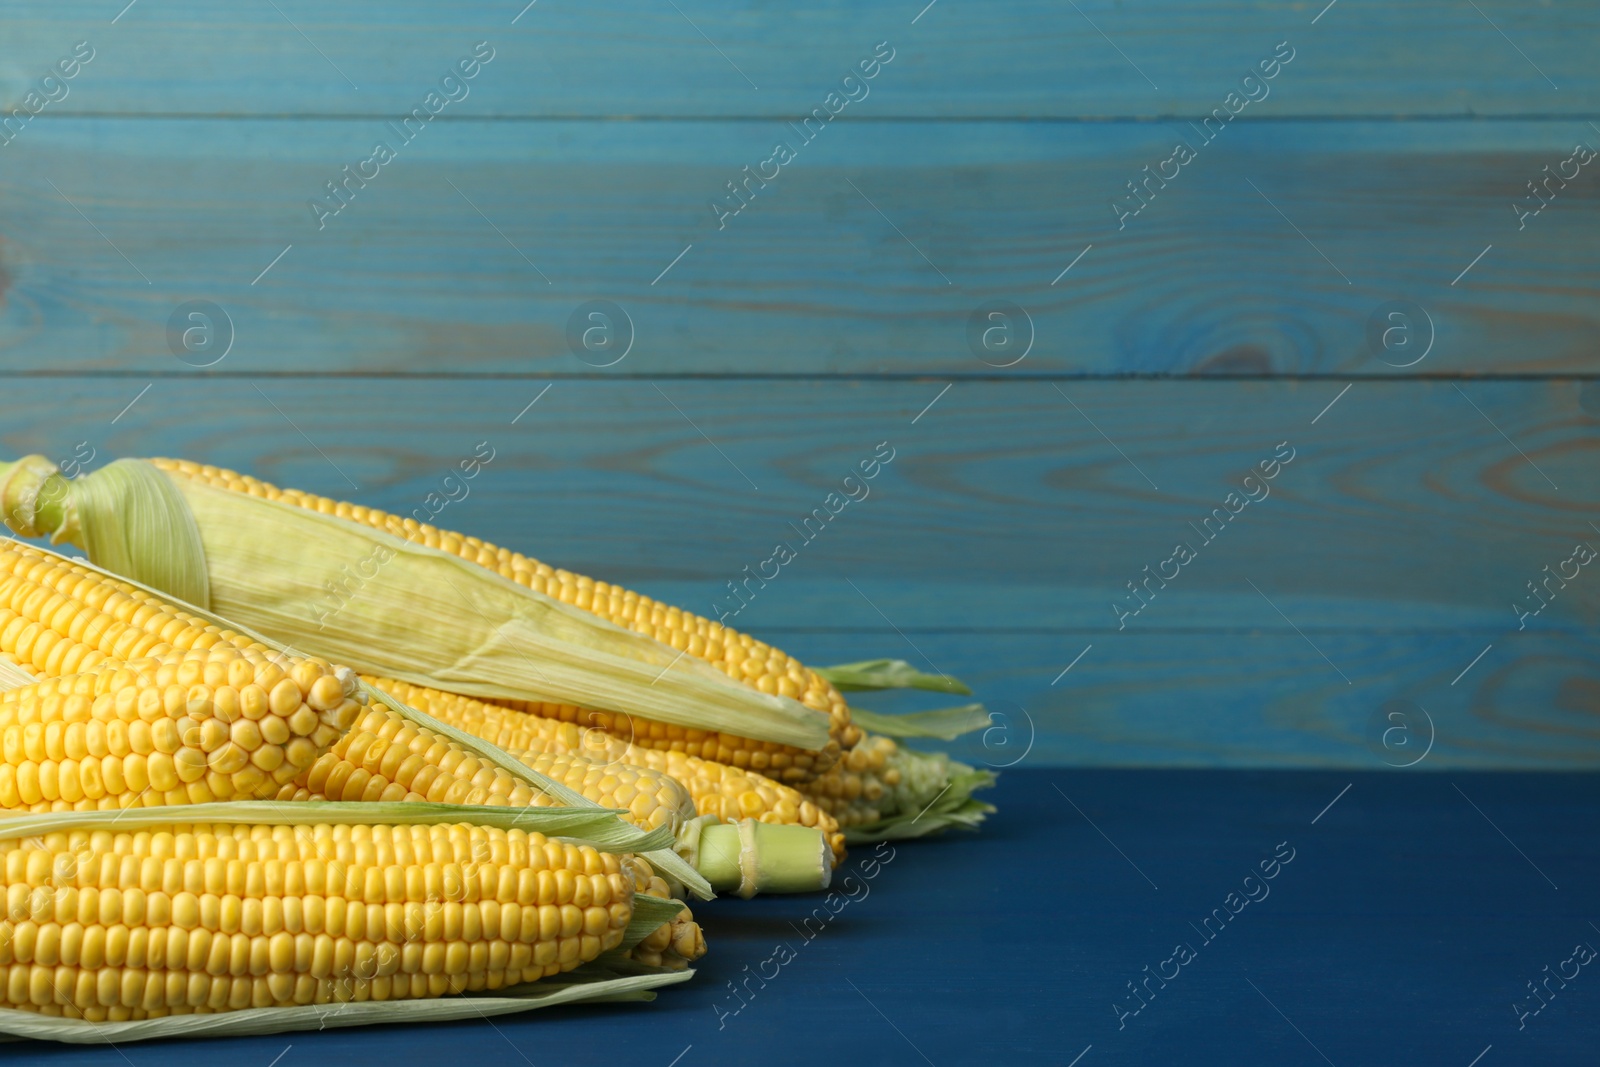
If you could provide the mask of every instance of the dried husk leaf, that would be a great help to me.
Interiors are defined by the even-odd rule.
[[[187,1015],[137,1021],[100,1023],[51,1017],[20,1009],[0,1008],[0,1033],[16,1038],[79,1044],[117,1045],[151,1039],[249,1036],[383,1024],[440,1022],[491,1017],[577,1003],[604,1003],[653,1000],[652,990],[690,980],[695,972],[691,969],[618,975],[598,966],[544,979],[499,995],[468,994],[420,1000],[349,1002],[288,1007],[252,1008],[206,1015]]]

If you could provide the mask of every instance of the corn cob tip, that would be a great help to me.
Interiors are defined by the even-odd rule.
[[[681,971],[706,954],[707,947],[702,930],[687,906],[683,906],[670,921],[663,923],[627,952],[627,957],[642,965]],[[624,867],[632,877],[637,895],[683,903],[674,897],[666,881],[658,875],[645,857],[636,855],[624,862]]]

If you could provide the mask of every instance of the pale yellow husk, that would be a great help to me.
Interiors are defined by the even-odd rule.
[[[124,576],[209,608],[236,623],[267,634],[296,650],[377,674],[484,698],[567,703],[816,750],[828,744],[827,721],[793,699],[764,693],[739,684],[701,660],[512,582],[465,560],[346,520],[165,475],[143,460],[121,460],[66,484],[67,497],[58,528],[42,531],[86,548],[92,561]],[[204,584],[195,576],[195,559],[203,559]]]

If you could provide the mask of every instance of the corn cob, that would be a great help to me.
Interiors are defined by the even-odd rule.
[[[521,831],[457,823],[429,825],[159,825],[135,832],[75,830],[0,841],[0,872],[9,912],[0,921],[0,1005],[99,1022],[301,1004],[420,998],[503,987],[567,971],[622,943],[633,909],[635,882],[615,855]]]
[[[991,771],[973,768],[942,753],[928,753],[903,747],[891,739],[869,734],[857,749],[870,747],[881,761],[879,769],[854,770],[847,762],[815,782],[807,783],[808,795],[838,819],[848,841],[855,843],[924,836],[953,827],[975,829],[995,808],[973,797],[974,792],[992,785],[996,776]]]
[[[367,525],[403,539],[447,552],[481,565],[521,585],[707,661],[731,677],[768,694],[791,697],[829,717],[830,742],[820,753],[743,737],[632,717],[627,728],[638,745],[675,751],[762,772],[782,781],[805,781],[822,773],[858,740],[860,731],[850,725],[848,706],[833,685],[776,649],[700,616],[664,605],[639,594],[547,565],[494,545],[376,510],[275,486],[225,469],[183,461],[155,459],[150,462],[172,476],[293,505]],[[601,713],[608,727],[613,716]]]
[[[477,758],[428,728],[408,721],[384,706],[369,708],[329,752],[278,792],[279,800],[414,801],[501,806],[560,806],[552,797],[531,789],[502,769]],[[694,809],[680,784],[665,775],[623,765],[604,766],[572,755],[527,754],[519,756],[528,767],[577,791],[601,806],[627,810],[629,820],[647,830],[665,826],[675,834]],[[410,687],[384,685],[380,687],[410,705]],[[430,709],[411,704],[430,715]]]
[[[0,724],[7,740],[0,748],[0,806],[48,809],[187,802],[268,793],[285,766],[297,769],[326,750],[355,714],[353,674],[333,672],[324,662],[283,656],[241,636],[173,609],[147,593],[19,543],[0,551],[0,653],[29,673],[47,679],[0,696]],[[100,760],[100,774],[84,781],[85,756]],[[61,779],[68,760],[77,768]]]
[[[412,723],[386,707],[375,707],[366,712],[322,759],[279,790],[276,799],[283,801],[431,802],[499,807],[559,807],[559,801],[522,783],[503,770],[475,757],[427,727]],[[580,758],[560,757],[538,760],[524,758],[525,764],[604,805],[629,809],[627,818],[647,830],[663,826],[676,833],[688,802],[681,787],[671,780],[641,772],[633,777],[653,787],[653,792],[637,789],[629,804],[613,803],[624,786],[617,773],[602,773]],[[703,935],[686,905],[672,921],[663,924],[626,955],[648,965],[681,968],[707,951]],[[673,900],[669,887],[641,856],[628,860],[640,893]]]
[[[320,662],[221,647],[134,661],[120,668],[105,660],[89,671],[0,693],[0,808],[35,812],[194,803],[265,796],[309,766],[338,740],[358,713],[356,678],[348,669],[337,674]]]
[[[529,714],[471,698],[387,679],[365,680],[407,704],[508,751],[553,753],[629,763],[671,776],[687,789],[696,812],[730,822],[751,818],[765,823],[811,826],[824,833],[838,863],[844,859],[844,837],[828,813],[790,787],[757,774],[673,751],[636,746],[598,727],[582,731],[575,723],[580,714]]]
[[[410,723],[388,708],[371,708],[322,759],[277,793],[278,801],[422,801],[502,807],[559,806],[556,800],[529,787],[423,726]],[[651,788],[635,790],[628,803],[617,803],[630,767],[606,772],[579,757],[522,758],[531,768],[574,789],[603,806],[629,809],[628,818],[646,830],[664,827],[677,833],[689,801],[680,786],[669,778],[641,772],[632,776]],[[671,922],[663,924],[626,955],[648,965],[680,968],[705,954],[704,936],[686,906]],[[670,888],[643,857],[630,857],[626,866],[640,894],[673,900]]]
[[[844,758],[824,775],[803,785],[803,793],[812,802],[827,812],[845,829],[873,823],[900,810],[904,799],[897,791],[903,776],[895,758],[902,751],[893,739],[866,734],[858,745],[845,754]]]

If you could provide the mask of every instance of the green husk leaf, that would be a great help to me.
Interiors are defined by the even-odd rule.
[[[670,883],[676,883],[674,890],[680,889],[702,900],[712,900],[716,894],[709,882],[675,848],[665,847],[644,852],[644,858]]]
[[[647,832],[615,820],[615,811],[599,808],[519,808],[413,802],[311,801],[227,801],[196,804],[105,810],[32,813],[0,818],[0,839],[14,839],[75,830],[115,829],[133,831],[172,825],[314,825],[318,824],[379,825],[430,825],[446,823],[468,823],[507,830],[516,829],[572,840],[609,852],[632,852],[661,847],[672,838],[666,827]],[[617,825],[632,833],[618,833]]]
[[[818,674],[830,681],[842,692],[877,690],[897,688],[912,688],[958,695],[971,695],[971,689],[959,680],[940,674],[929,674],[919,671],[904,660],[879,659],[832,666],[811,668]]]
[[[949,829],[976,830],[986,817],[997,810],[994,805],[969,797],[962,799],[947,810],[929,812],[919,821],[912,821],[908,816],[898,816],[848,829],[844,834],[849,845],[864,845],[881,841],[914,839],[937,834]]]
[[[928,738],[950,741],[968,733],[991,725],[990,713],[980,702],[956,707],[903,714],[884,714],[851,707],[851,722],[870,732],[898,738]]]
[[[685,908],[681,901],[663,899],[636,893],[634,900],[634,911],[618,951],[625,951],[634,947],[661,926],[673,920]]]
[[[653,990],[691,980],[693,970],[665,971],[620,975],[602,967],[584,968],[493,994],[470,994],[432,999],[354,1002],[288,1007],[254,1008],[208,1015],[169,1016],[150,1020],[98,1023],[57,1018],[17,1009],[0,1009],[0,1032],[24,1038],[80,1044],[118,1044],[160,1038],[189,1038],[259,1035],[392,1023],[425,1023],[491,1017],[569,1004],[653,999]]]

